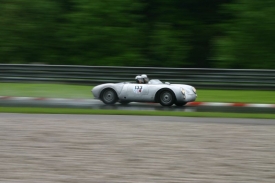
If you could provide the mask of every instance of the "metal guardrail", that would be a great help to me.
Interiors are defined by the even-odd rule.
[[[258,70],[236,69],[216,69],[194,68],[173,68],[151,67],[123,67],[101,66],[85,66],[63,65],[26,64],[0,64],[0,82],[40,82],[61,83],[65,83],[89,85],[94,85],[104,83],[130,81],[134,81],[135,76],[139,74],[147,74],[150,79],[158,79],[172,83],[189,84],[198,88],[236,89],[240,89],[275,90],[275,70]]]

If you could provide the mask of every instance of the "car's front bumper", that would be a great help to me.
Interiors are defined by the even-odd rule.
[[[179,96],[177,97],[177,101],[180,102],[191,102],[196,100],[197,96],[197,94],[184,94],[186,95]]]

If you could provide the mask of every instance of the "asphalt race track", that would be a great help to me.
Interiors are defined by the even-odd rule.
[[[168,107],[164,107],[159,104],[153,103],[142,103],[132,102],[127,105],[123,105],[118,103],[114,105],[104,105],[101,101],[92,99],[50,99],[40,98],[24,97],[20,97],[8,98],[2,97],[0,100],[0,106],[5,106],[28,107],[55,107],[74,108],[103,109],[126,110],[140,110],[163,111],[173,111],[196,112],[223,112],[246,113],[268,113],[275,114],[275,105],[269,104],[256,104],[249,107],[242,106],[244,104],[238,105],[238,104],[230,106],[226,105],[222,103],[214,103],[214,105],[195,105],[179,107],[175,106]]]

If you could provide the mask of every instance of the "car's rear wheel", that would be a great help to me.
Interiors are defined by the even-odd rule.
[[[175,105],[178,106],[183,106],[187,104],[187,102],[175,102]]]
[[[173,92],[168,90],[163,90],[165,91],[160,92],[159,97],[159,101],[162,106],[170,106],[174,104],[175,97],[174,96]]]
[[[101,99],[103,102],[103,103],[111,105],[112,104],[116,103],[118,99],[116,92],[112,89],[110,88],[103,90],[101,94]]]

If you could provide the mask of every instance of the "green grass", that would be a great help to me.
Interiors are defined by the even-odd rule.
[[[0,83],[0,96],[11,96],[34,97],[40,97],[63,98],[93,98],[91,91],[92,86],[71,85],[65,84],[42,84],[20,83]],[[205,90],[197,89],[198,95],[197,101],[206,102],[233,102],[256,103],[268,103],[275,104],[275,91],[267,91],[245,90]]]
[[[108,115],[132,115],[153,116],[168,116],[189,117],[212,117],[233,118],[248,118],[269,119],[275,119],[275,114],[259,114],[237,113],[229,113],[207,112],[185,112],[163,111],[137,111],[115,110],[108,110],[86,109],[79,109],[57,108],[40,108],[34,107],[36,108],[28,107],[0,107],[0,112],[5,113],[29,113],[50,114],[87,114]]]
[[[275,91],[267,91],[247,90],[198,90],[197,92],[198,94],[197,101],[210,102],[234,102],[253,103],[264,103],[275,104]]]
[[[23,83],[0,83],[0,96],[10,96],[31,97],[36,97],[57,98],[91,98],[93,97],[91,92],[92,86],[71,85],[67,84],[45,84]]]

